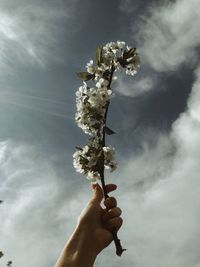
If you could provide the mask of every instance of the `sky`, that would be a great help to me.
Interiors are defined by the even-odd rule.
[[[141,58],[141,68],[136,76],[130,78],[121,71],[112,88],[115,92],[108,114],[108,124],[117,134],[107,137],[106,144],[115,146],[118,168],[113,174],[106,173],[106,183],[117,183],[118,189],[112,195],[117,198],[124,222],[118,234],[124,247],[128,249],[120,258],[115,255],[114,243],[99,255],[95,263],[95,267],[118,267],[122,265],[140,267],[200,267],[199,247],[200,243],[199,224],[200,194],[199,165],[200,151],[200,69],[199,59],[200,37],[199,33],[200,21],[199,11],[200,5],[199,0],[152,1],[126,0],[48,0],[0,0],[0,198],[4,201],[0,206],[0,248],[5,254],[1,261],[1,266],[5,266],[8,260],[12,260],[17,267],[53,266],[60,252],[75,226],[78,216],[92,195],[89,180],[74,171],[72,155],[76,146],[84,146],[87,142],[87,137],[75,123],[74,118],[76,109],[75,100],[75,93],[81,83],[77,78],[75,73],[84,69],[87,62],[94,57],[96,47],[111,41],[123,40],[129,45],[137,48]]]

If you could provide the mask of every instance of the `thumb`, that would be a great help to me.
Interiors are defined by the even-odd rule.
[[[94,183],[96,184],[92,184],[93,194],[92,200],[95,201],[100,204],[103,198],[103,193],[102,189],[98,183]]]

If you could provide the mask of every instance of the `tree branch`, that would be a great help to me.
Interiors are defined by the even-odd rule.
[[[113,238],[116,248],[116,254],[119,256],[123,255],[121,254],[127,249],[123,249],[121,245],[120,239],[118,238],[117,233],[116,231],[112,231]],[[101,178],[101,182],[104,195],[104,199],[107,199],[109,196],[106,191],[105,183],[104,170],[104,153],[102,153],[102,161],[100,173]],[[115,71],[113,64],[112,64],[109,81],[108,88],[109,89],[111,89],[111,85],[114,71]],[[106,123],[108,111],[109,106],[110,102],[108,101],[106,105],[106,107],[104,119],[104,125],[105,127]],[[103,132],[102,143],[102,152],[105,145],[105,129],[103,126]]]

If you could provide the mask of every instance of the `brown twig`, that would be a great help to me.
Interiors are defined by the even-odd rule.
[[[112,231],[113,238],[116,248],[116,254],[119,256],[121,256],[123,252],[123,251],[127,250],[122,248],[120,240],[117,235],[117,231],[113,230],[115,231]],[[100,173],[101,178],[101,182],[104,195],[104,199],[107,199],[109,196],[106,191],[105,183],[104,172],[104,153],[102,153],[102,161]],[[109,80],[108,89],[110,89],[112,81],[113,74],[115,70],[114,66],[112,64]],[[106,121],[107,117],[108,109],[110,102],[108,102],[106,106],[106,109],[104,119],[104,125],[106,125]],[[102,148],[103,147],[105,146],[105,130],[103,126]]]

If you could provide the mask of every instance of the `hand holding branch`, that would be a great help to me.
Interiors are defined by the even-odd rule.
[[[97,255],[113,241],[112,230],[118,231],[122,225],[121,210],[117,205],[117,200],[113,197],[108,197],[104,202],[105,208],[100,205],[103,199],[103,192],[101,188],[98,183],[96,184],[92,184],[93,191],[93,195],[86,207],[83,210],[78,219],[76,228],[63,250],[55,266],[56,267],[92,267],[97,256]],[[118,187],[114,184],[109,184],[105,186],[107,194],[108,193],[113,191]]]

